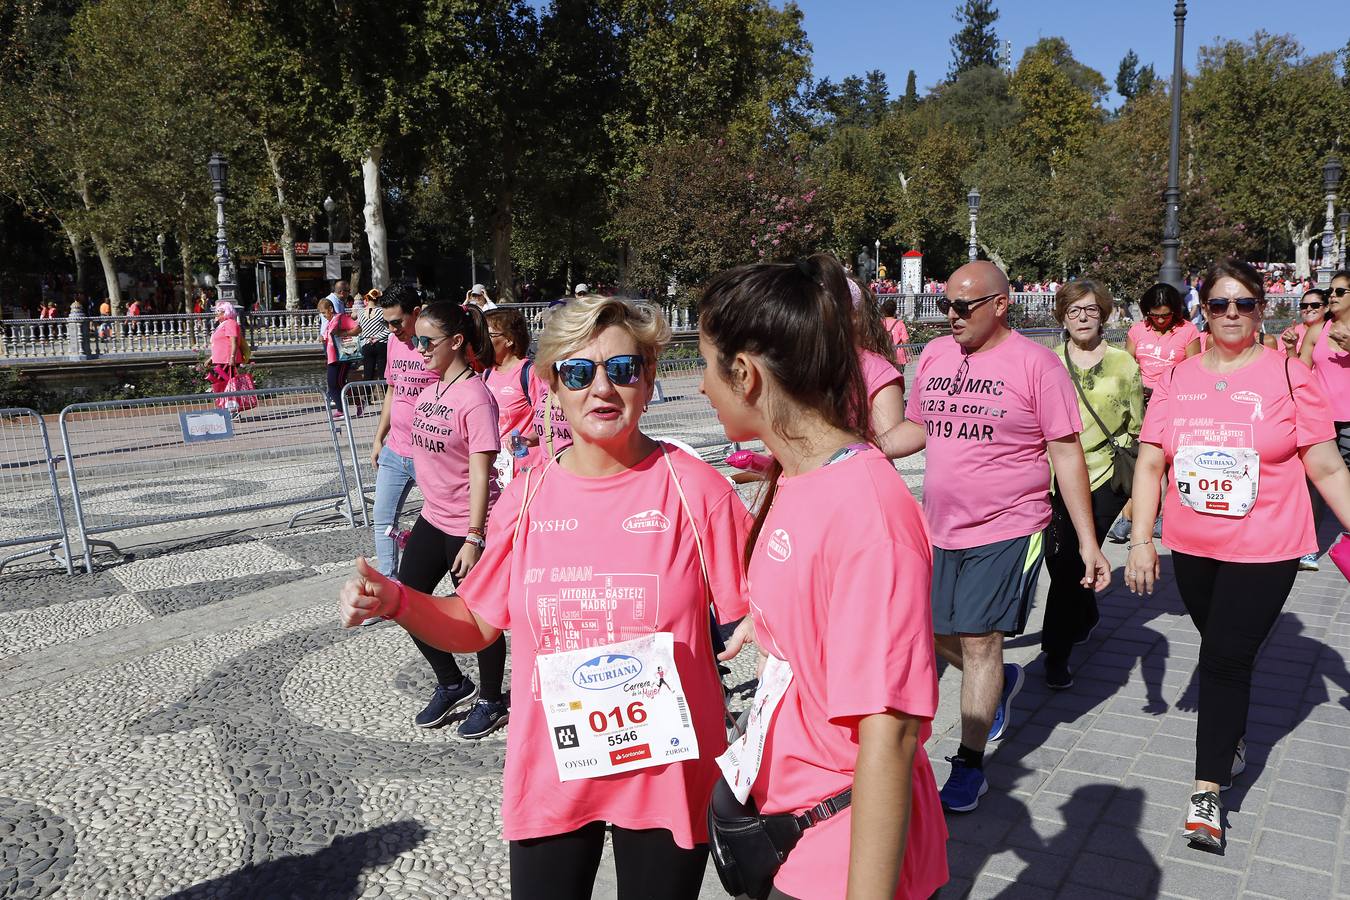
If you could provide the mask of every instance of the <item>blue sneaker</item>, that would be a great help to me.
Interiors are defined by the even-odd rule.
[[[1003,667],[1004,683],[1002,694],[987,740],[991,743],[1000,740],[1009,728],[1012,700],[1022,688],[1024,680],[1024,671],[1020,665],[1013,663],[1005,663]]]
[[[1123,544],[1129,541],[1131,530],[1131,525],[1130,520],[1121,515],[1115,522],[1109,530],[1107,534],[1107,539],[1113,543]]]
[[[948,780],[940,790],[940,799],[944,808],[953,812],[969,812],[977,808],[979,800],[988,790],[988,784],[981,770],[970,766],[958,755],[946,758],[952,767]]]
[[[467,739],[479,739],[486,736],[509,721],[509,710],[504,702],[479,699],[457,732],[460,736]]]
[[[478,688],[470,678],[464,677],[459,684],[453,687],[438,685],[426,707],[415,718],[415,725],[424,728],[436,728],[444,724],[456,710],[474,701],[478,695]]]

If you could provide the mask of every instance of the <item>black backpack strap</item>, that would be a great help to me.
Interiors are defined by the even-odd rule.
[[[521,368],[520,377],[520,383],[522,394],[527,397],[529,396],[528,385],[529,375],[532,365],[532,360],[527,357]]]

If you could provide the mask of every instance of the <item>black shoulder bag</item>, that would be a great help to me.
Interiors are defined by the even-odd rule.
[[[1064,358],[1079,398],[1101,430],[1112,452],[1113,470],[1110,482],[1112,489],[1118,494],[1130,497],[1138,453],[1137,446],[1124,446],[1116,441],[1089,402],[1079,380],[1077,371],[1069,356],[1067,341],[1064,346]]]
[[[832,817],[851,805],[851,788],[829,798],[800,814],[761,815],[756,809],[752,799],[742,804],[735,796],[724,778],[718,777],[710,800],[707,817],[711,856],[725,890],[733,896],[746,896],[752,900],[764,900],[770,893],[775,875],[806,829]]]

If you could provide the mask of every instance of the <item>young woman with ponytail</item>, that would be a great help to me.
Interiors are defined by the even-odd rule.
[[[771,898],[930,897],[947,879],[945,824],[933,773],[923,748],[938,701],[930,599],[931,545],[922,514],[900,475],[880,450],[868,444],[870,409],[849,289],[842,267],[829,255],[819,254],[805,261],[741,266],[714,277],[700,302],[700,350],[707,364],[703,387],[731,441],[762,440],[773,459],[745,553],[755,637],[767,658],[744,745],[722,759],[725,778],[713,793],[712,819],[752,815],[814,815],[777,871],[757,872],[758,880],[772,879]],[[724,844],[714,835],[714,859],[735,857],[734,835]]]
[[[488,513],[498,492],[492,466],[499,449],[497,404],[484,382],[476,376],[469,359],[493,360],[493,351],[486,318],[476,306],[439,302],[426,306],[416,320],[414,345],[423,358],[425,368],[439,376],[438,381],[424,388],[417,399],[410,437],[416,478],[425,502],[408,539],[399,567],[399,581],[416,590],[431,593],[448,571],[458,583],[465,578],[484,552]],[[502,696],[506,650],[503,636],[478,652],[480,686],[461,672],[453,655],[415,637],[414,641],[433,669],[438,683],[428,704],[414,721],[419,727],[432,728],[444,724],[459,708],[475,704],[458,731],[461,736],[478,740],[507,722],[508,712]]]

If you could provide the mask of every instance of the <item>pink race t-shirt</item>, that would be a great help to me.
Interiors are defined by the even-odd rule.
[[[496,453],[500,449],[496,402],[480,378],[471,377],[444,386],[438,382],[425,388],[417,398],[411,430],[412,457],[418,486],[425,498],[421,516],[444,534],[465,535],[470,524],[469,455],[478,452]],[[499,487],[489,471],[489,510],[499,493]]]
[[[389,430],[383,444],[406,459],[412,456],[411,431],[417,399],[425,388],[438,382],[439,375],[425,369],[422,355],[392,334],[387,341],[387,353],[384,377],[392,394]]]
[[[1329,400],[1331,417],[1335,422],[1350,422],[1350,353],[1342,350],[1329,339],[1330,323],[1326,323],[1317,338],[1312,354],[1313,368],[1325,397]]]
[[[328,364],[337,363],[337,352],[335,335],[339,332],[350,332],[354,327],[358,327],[357,322],[348,313],[342,313],[334,316],[325,323],[321,331],[322,338],[326,348],[326,357]]]
[[[241,361],[242,343],[236,343],[232,356],[230,345],[232,337],[238,342],[242,342],[242,334],[239,322],[235,319],[223,319],[215,328],[210,338],[212,364],[233,365]]]
[[[472,611],[496,628],[513,630],[511,649],[516,686],[512,693],[502,804],[503,832],[508,841],[568,833],[592,821],[607,821],[629,829],[667,829],[684,849],[707,841],[705,806],[720,772],[714,760],[726,747],[722,693],[710,639],[708,601],[710,595],[722,622],[744,617],[747,607],[741,552],[749,527],[749,515],[733,489],[712,467],[670,445],[663,445],[690,508],[686,514],[669,468],[658,450],[624,473],[606,477],[580,478],[551,460],[512,479],[490,521],[485,554],[457,591]],[[697,735],[699,758],[602,777],[561,782],[553,755],[554,742],[534,680],[525,681],[540,655],[618,642],[659,631],[673,634],[675,659]],[[710,591],[705,589],[693,530],[696,526],[702,543]],[[513,539],[527,489],[532,494],[517,540]]]
[[[863,376],[866,386],[869,402],[873,399],[880,390],[890,384],[899,383],[903,394],[903,376],[894,364],[881,355],[870,350],[861,350],[859,356]]]
[[[928,897],[947,880],[946,827],[933,772],[924,748],[938,703],[930,598],[932,552],[924,518],[901,476],[879,450],[869,447],[854,456],[792,478],[782,477],[750,560],[748,580],[757,638],[764,650],[789,663],[794,674],[770,726],[761,767],[751,795],[765,814],[803,811],[853,785],[859,745],[857,728],[862,717],[893,711],[923,719],[912,769],[910,825],[896,897]],[[852,808],[807,830],[775,878],[775,888],[796,898],[843,898],[846,890],[852,813]]]
[[[545,422],[548,408],[548,383],[541,378],[532,367],[529,379],[530,395],[532,403],[531,426],[538,440],[538,444],[532,448],[526,459],[525,465],[537,465],[550,458],[550,440]],[[550,420],[552,424],[551,445],[551,455],[555,456],[562,450],[571,445],[573,441],[571,429],[555,396],[552,403]]]
[[[1033,534],[1046,526],[1050,517],[1050,473],[1046,443],[1082,431],[1076,393],[1067,371],[1053,351],[1013,331],[1000,344],[989,350],[967,354],[949,335],[929,342],[920,357],[905,417],[924,426],[927,434],[923,505],[935,546],[949,550],[964,549]]]
[[[1138,322],[1129,329],[1128,338],[1133,342],[1136,361],[1140,368],[1144,389],[1156,389],[1159,375],[1186,358],[1186,348],[1201,337],[1198,329],[1187,320],[1165,333],[1156,331],[1146,322]]]
[[[497,402],[499,417],[498,431],[504,443],[512,430],[526,431],[530,423],[532,414],[532,400],[528,393],[529,379],[527,374],[526,389],[522,391],[521,380],[521,372],[528,360],[521,360],[509,370],[502,372],[490,367],[484,374],[484,380]]]
[[[1169,468],[1179,446],[1209,446],[1255,449],[1260,456],[1257,496],[1250,513],[1240,518],[1201,513],[1181,503],[1174,478],[1168,481],[1163,509],[1163,544],[1174,551],[1215,559],[1251,563],[1290,560],[1318,550],[1304,468],[1297,450],[1335,437],[1330,408],[1314,374],[1279,351],[1264,347],[1254,361],[1236,371],[1219,375],[1206,368],[1200,355],[1184,361],[1163,378],[1151,399],[1139,440],[1163,448]]]
[[[904,366],[907,362],[907,356],[903,346],[909,343],[909,337],[906,325],[902,319],[883,318],[882,322],[891,338],[894,345],[898,364]]]

